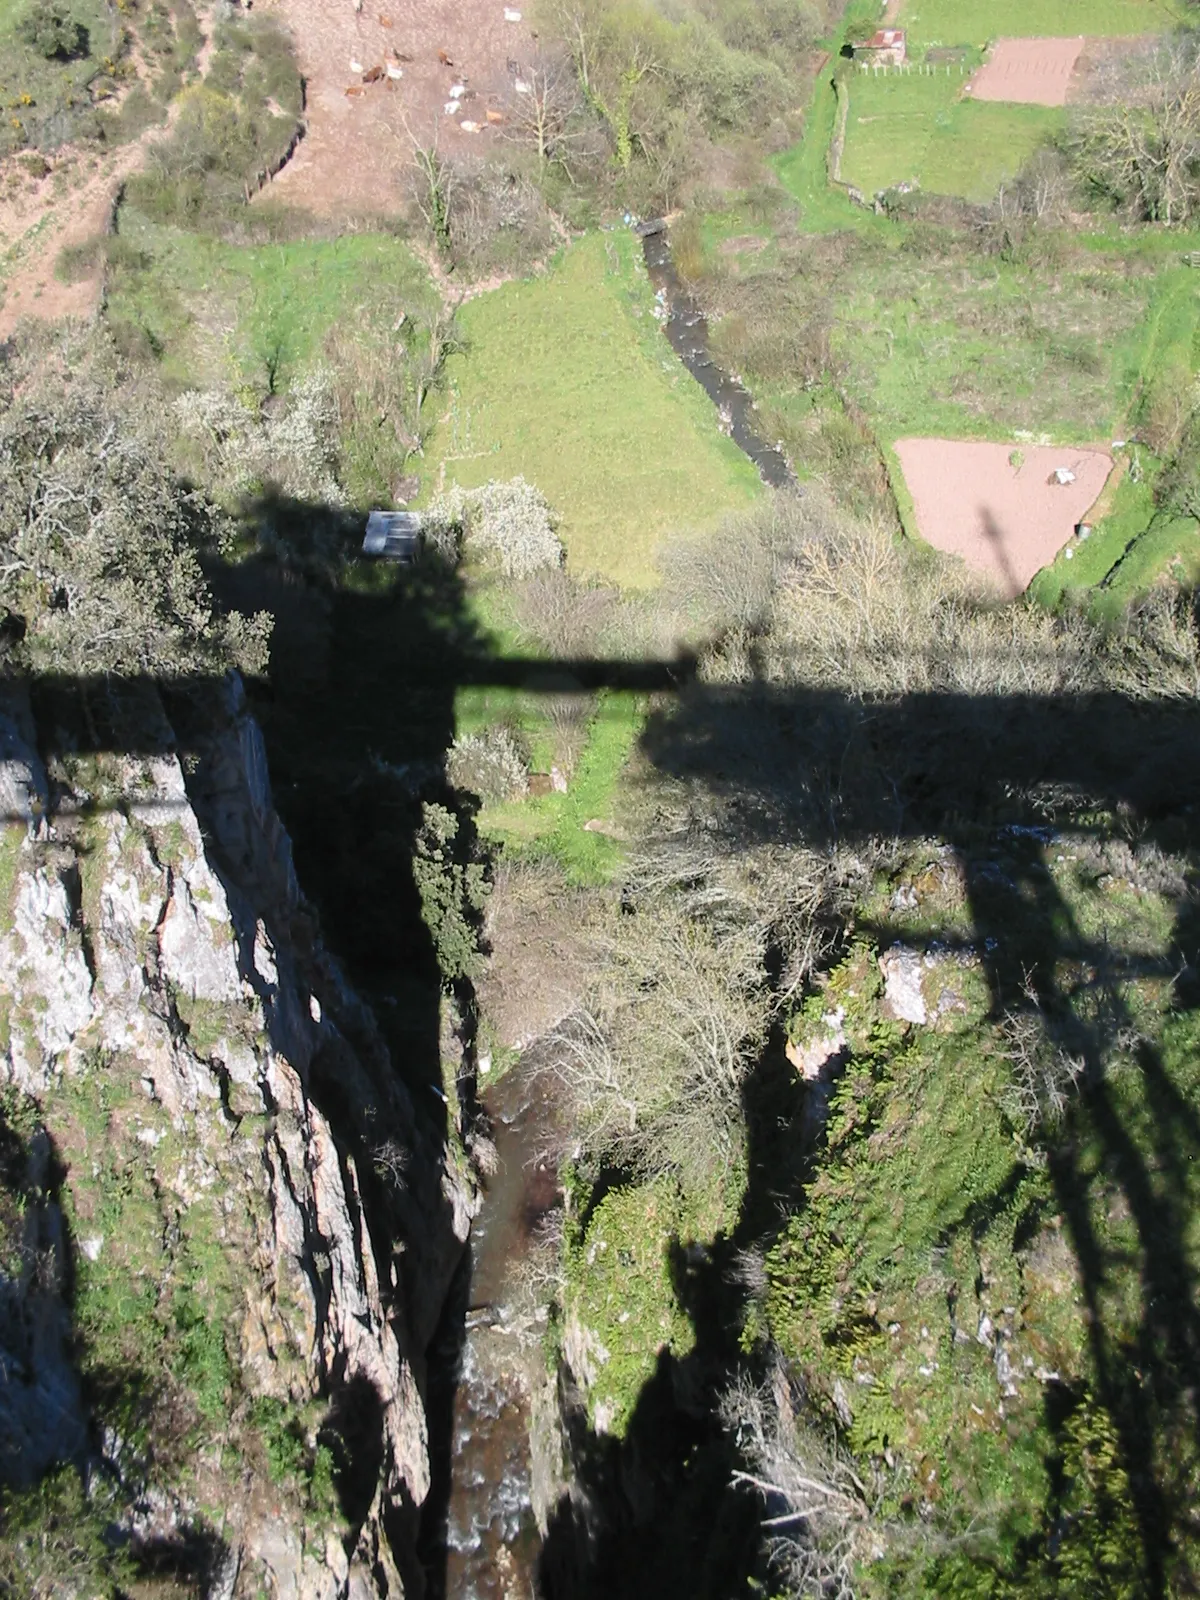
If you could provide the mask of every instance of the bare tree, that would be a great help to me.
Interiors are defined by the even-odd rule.
[[[440,150],[436,121],[428,139],[419,138],[407,116],[401,110],[400,121],[404,136],[411,149],[414,202],[439,247],[448,250],[451,243],[451,228],[458,177],[456,167]],[[400,136],[393,126],[388,129],[395,138]]]
[[[762,982],[763,932],[759,926],[691,917],[674,896],[662,896],[635,915],[620,918],[601,955],[606,957],[587,1009],[559,1029],[554,1067],[594,1148],[617,1149],[648,1172],[677,1171],[696,1177],[729,1168],[740,1151],[740,1090],[765,1034],[769,1001]]]
[[[516,81],[508,103],[506,128],[510,137],[535,151],[541,173],[550,162],[557,162],[570,177],[569,159],[574,151],[584,151],[592,141],[592,129],[581,117],[584,107],[583,94],[570,56],[565,53],[543,53]]]
[[[1195,214],[1200,197],[1200,62],[1194,41],[1185,37],[1162,43],[1146,55],[1128,64],[1112,79],[1107,103],[1083,113],[1075,127],[1071,150],[1079,176],[1096,194],[1146,220],[1183,224]]]
[[[738,1376],[722,1401],[722,1417],[748,1467],[733,1472],[734,1483],[757,1494],[763,1505],[762,1527],[773,1564],[791,1594],[821,1600],[854,1600],[854,1572],[859,1561],[881,1542],[868,1490],[831,1441],[823,1441],[797,1421],[786,1375],[780,1365],[761,1389],[744,1376]]]
[[[645,80],[661,73],[661,65],[650,37],[637,29],[619,26],[609,12],[595,0],[560,0],[556,15],[556,27],[566,43],[582,95],[589,106],[611,130],[617,164],[625,170],[631,165],[635,144],[643,148],[645,144],[634,109],[638,91]]]

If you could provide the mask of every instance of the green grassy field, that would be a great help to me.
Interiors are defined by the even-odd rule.
[[[255,246],[231,246],[213,238],[151,223],[127,207],[121,211],[120,250],[111,272],[107,306],[110,322],[138,327],[159,356],[164,376],[179,383],[262,381],[269,365],[275,370],[277,387],[319,354],[322,341],[330,329],[350,318],[361,325],[383,310],[432,304],[435,297],[425,270],[404,243],[387,235],[355,234],[333,239]]]
[[[647,586],[655,582],[654,548],[675,529],[707,524],[759,493],[759,480],[751,464],[719,431],[711,404],[671,352],[651,314],[649,283],[636,267],[636,241],[627,233],[591,236],[568,250],[546,277],[507,285],[464,306],[460,314],[466,348],[448,362],[449,404],[427,452],[426,491],[441,481],[470,485],[521,474],[539,486],[558,513],[572,571],[600,575],[626,586]]]
[[[905,0],[897,22],[908,31],[910,52],[938,45],[980,45],[999,37],[1062,37],[1081,34],[1097,37],[1134,35],[1166,30],[1180,20],[1184,8],[1167,0]]]
[[[646,707],[642,696],[619,692],[601,693],[588,723],[586,743],[567,791],[483,807],[477,820],[481,833],[502,843],[511,853],[554,857],[572,884],[595,885],[609,880],[622,859],[620,843],[608,833],[586,827],[592,821],[611,827],[611,812],[619,780],[643,726]],[[553,734],[543,709],[528,695],[515,709],[516,717],[533,746],[535,765],[546,760]],[[457,702],[457,725],[460,732],[500,718],[486,716],[471,691],[460,691]]]
[[[969,101],[960,98],[966,78],[956,66],[947,74],[853,72],[846,81],[850,102],[841,179],[871,194],[903,182],[915,183],[923,190],[983,202],[992,198],[1001,184],[1012,178],[1037,147],[1063,123],[1060,109]]]
[[[817,81],[807,115],[802,139],[775,158],[773,163],[777,176],[800,208],[802,224],[807,233],[824,233],[847,229],[863,232],[879,229],[879,221],[873,213],[858,206],[828,181],[828,155],[837,115],[837,100],[827,74],[822,74]]]

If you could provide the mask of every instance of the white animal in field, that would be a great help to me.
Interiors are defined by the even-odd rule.
[[[455,99],[444,104],[443,110],[445,116],[452,116],[458,114],[461,109],[460,103]]]
[[[400,80],[403,76],[403,70],[398,64],[389,62],[386,68],[388,78],[392,80]]]
[[[361,63],[352,58],[349,63],[349,70],[353,73],[360,74],[365,70]]]
[[[504,7],[504,20],[508,23],[519,23],[522,19],[522,13],[518,10],[508,7]]]
[[[466,92],[466,85],[459,83],[452,86],[449,91],[450,97],[456,100],[461,99]]]
[[[481,131],[481,125],[473,121],[465,120],[460,124],[461,130],[469,134],[475,134]]]
[[[526,95],[531,92],[530,85],[521,79],[517,79],[514,83],[514,89],[519,94]]]

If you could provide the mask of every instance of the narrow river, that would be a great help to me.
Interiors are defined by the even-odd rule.
[[[486,1200],[472,1231],[469,1303],[461,1345],[444,1356],[453,1369],[443,1377],[455,1382],[450,1443],[449,1498],[444,1525],[444,1591],[445,1600],[535,1600],[540,1543],[533,1510],[529,1427],[531,1386],[544,1366],[540,1348],[544,1326],[531,1314],[530,1269],[537,1252],[538,1230],[559,1203],[557,1175],[549,1151],[554,1139],[553,1079],[518,1066],[493,1085],[481,1082],[481,1098],[492,1124],[498,1167],[486,1185]],[[665,308],[664,332],[674,350],[714,403],[724,429],[773,488],[791,487],[796,482],[782,451],[759,434],[750,393],[711,359],[706,319],[675,273],[666,226],[655,222],[643,228],[643,252],[650,279]]]
[[[754,464],[769,487],[782,488],[794,485],[795,478],[779,446],[764,439],[758,431],[754,403],[746,387],[715,364],[710,352],[707,322],[698,304],[683,286],[672,260],[668,230],[663,222],[642,224],[643,255],[651,282],[664,299],[666,314],[665,333],[674,351],[717,408],[723,429]]]
[[[458,1365],[451,1435],[450,1494],[445,1533],[445,1596],[452,1600],[532,1600],[537,1592],[536,1574],[539,1540],[532,1507],[529,1434],[531,1385],[545,1369],[542,1349],[545,1321],[536,1314],[529,1278],[539,1250],[539,1232],[560,1204],[557,1174],[550,1147],[554,1128],[553,1083],[549,1076],[519,1065],[482,1093],[497,1155],[496,1172],[487,1180],[486,1201],[472,1231],[470,1296]]]

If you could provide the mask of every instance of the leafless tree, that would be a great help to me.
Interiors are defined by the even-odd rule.
[[[586,151],[594,142],[593,126],[583,117],[584,99],[570,54],[542,52],[514,83],[507,107],[505,128],[509,137],[536,152],[539,174],[552,162],[557,162],[570,177],[571,154]]]
[[[763,1507],[762,1526],[772,1561],[790,1594],[820,1600],[854,1600],[854,1572],[859,1561],[881,1543],[868,1490],[831,1441],[824,1441],[797,1420],[785,1372],[779,1367],[762,1388],[741,1375],[725,1394],[721,1416],[747,1466],[734,1472],[732,1481],[760,1497]]]
[[[388,124],[388,131],[395,137],[401,137],[410,147],[414,202],[440,248],[448,250],[451,240],[451,229],[459,177],[456,166],[441,152],[436,121],[427,137],[419,136],[406,114],[402,110],[399,114],[400,130]]]
[[[761,927],[692,917],[674,896],[663,896],[634,915],[620,918],[609,938],[589,1008],[559,1029],[554,1067],[593,1146],[617,1151],[649,1172],[679,1170],[694,1176],[728,1168],[740,1150],[739,1098],[742,1082],[765,1034],[769,1003],[762,981],[763,937]]]
[[[1189,221],[1200,202],[1200,61],[1193,40],[1184,37],[1167,40],[1148,53],[1116,69],[1107,103],[1082,112],[1074,131],[1071,150],[1082,181],[1113,204],[1131,210],[1138,218],[1170,224]]]

